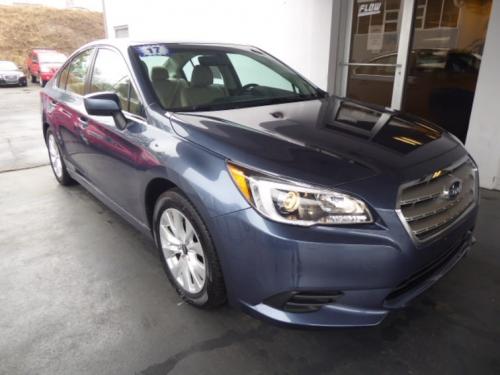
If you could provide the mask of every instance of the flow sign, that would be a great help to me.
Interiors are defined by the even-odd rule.
[[[360,3],[358,9],[358,17],[362,17],[364,16],[380,14],[382,6],[382,2],[366,2],[361,3],[361,1],[357,2]]]

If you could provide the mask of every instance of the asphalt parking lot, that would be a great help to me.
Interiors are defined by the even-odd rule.
[[[40,136],[40,98],[39,94],[40,90],[40,85],[31,85],[23,88],[13,87],[0,87],[0,171],[16,170],[44,165],[46,165],[49,161],[43,140]]]
[[[0,235],[0,374],[341,374],[500,374],[500,368],[500,210],[500,192],[482,191],[481,209],[476,234],[478,241],[473,250],[454,270],[407,309],[393,313],[380,326],[369,328],[317,330],[281,328],[256,320],[228,307],[209,312],[201,311],[182,303],[164,276],[159,259],[151,243],[79,186],[64,188],[58,185],[51,172],[41,136],[37,87],[0,89],[0,208],[2,213]]]

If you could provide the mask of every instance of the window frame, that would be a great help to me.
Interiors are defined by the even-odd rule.
[[[68,66],[69,70],[71,67],[71,63],[72,65],[73,61],[84,53],[90,50],[92,50],[91,55],[90,53],[89,65],[85,74],[84,81],[84,85],[83,94],[80,94],[72,91],[68,91],[67,86],[68,79],[66,80],[64,91],[69,94],[79,97],[83,97],[87,94],[88,90],[88,83],[89,73],[93,64],[95,57],[96,52],[96,48],[94,47],[90,47],[82,50],[77,53],[65,67]],[[68,77],[69,79],[69,76],[70,70],[68,72]],[[58,78],[58,83],[59,81],[59,76]]]
[[[60,90],[65,92],[65,93],[73,95],[79,97],[83,97],[87,92],[88,86],[87,88],[89,72],[93,64],[95,56],[96,48],[92,46],[93,47],[86,48],[82,50],[77,51],[73,56],[70,56],[64,65],[58,70],[56,83],[55,87]],[[60,85],[60,81],[64,71],[66,68],[70,69],[71,65],[75,59],[85,52],[90,51],[88,50],[93,50],[91,54],[90,59],[89,66],[86,72],[84,80],[84,90],[83,95],[67,90],[67,78],[63,89]],[[69,76],[69,70],[68,74]]]
[[[146,109],[144,97],[142,91],[138,89],[138,85],[134,74],[122,53],[119,49],[109,45],[93,45],[84,49],[76,51],[73,55],[69,57],[65,64],[60,68],[57,74],[57,78],[55,88],[68,94],[82,98],[89,93],[91,79],[94,69],[96,57],[99,49],[108,49],[118,54],[122,59],[126,67],[129,74],[131,85],[134,89],[136,93],[142,109],[141,114],[135,114],[122,109],[122,111],[126,116],[131,118],[135,121],[140,121],[146,124]],[[89,66],[86,73],[84,87],[84,91],[83,95],[73,92],[67,90],[67,80],[63,89],[59,86],[61,77],[64,70],[71,65],[75,58],[76,58],[88,50],[92,50]]]
[[[119,50],[110,46],[105,45],[101,46],[96,46],[89,71],[90,73],[87,77],[86,89],[85,90],[85,95],[89,93],[91,83],[98,54],[100,49],[105,49],[117,54],[122,60],[127,70],[130,81],[130,85],[128,91],[128,96],[129,108],[130,106],[130,100],[131,88],[133,88],[136,94],[140,104],[142,114],[137,114],[129,112],[129,111],[122,108],[122,112],[130,116],[139,117],[145,120],[144,116],[145,112],[143,101],[141,97],[141,94],[137,88],[138,85],[135,84],[133,74],[131,74],[131,70],[123,56]]]

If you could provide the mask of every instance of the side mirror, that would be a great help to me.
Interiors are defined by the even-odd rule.
[[[125,129],[127,126],[127,121],[122,112],[119,98],[115,92],[98,92],[96,93],[89,94],[84,97],[84,105],[86,110],[89,115],[102,116],[112,116],[117,127],[121,130]]]

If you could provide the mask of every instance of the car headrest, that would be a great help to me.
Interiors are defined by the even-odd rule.
[[[212,72],[209,67],[201,65],[196,65],[198,66],[195,66],[192,73],[191,82],[191,87],[205,87],[211,85],[213,82],[213,76]]]
[[[151,71],[151,80],[153,81],[157,81],[168,80],[169,78],[169,74],[166,68],[159,66],[155,66],[157,67],[153,67]]]

